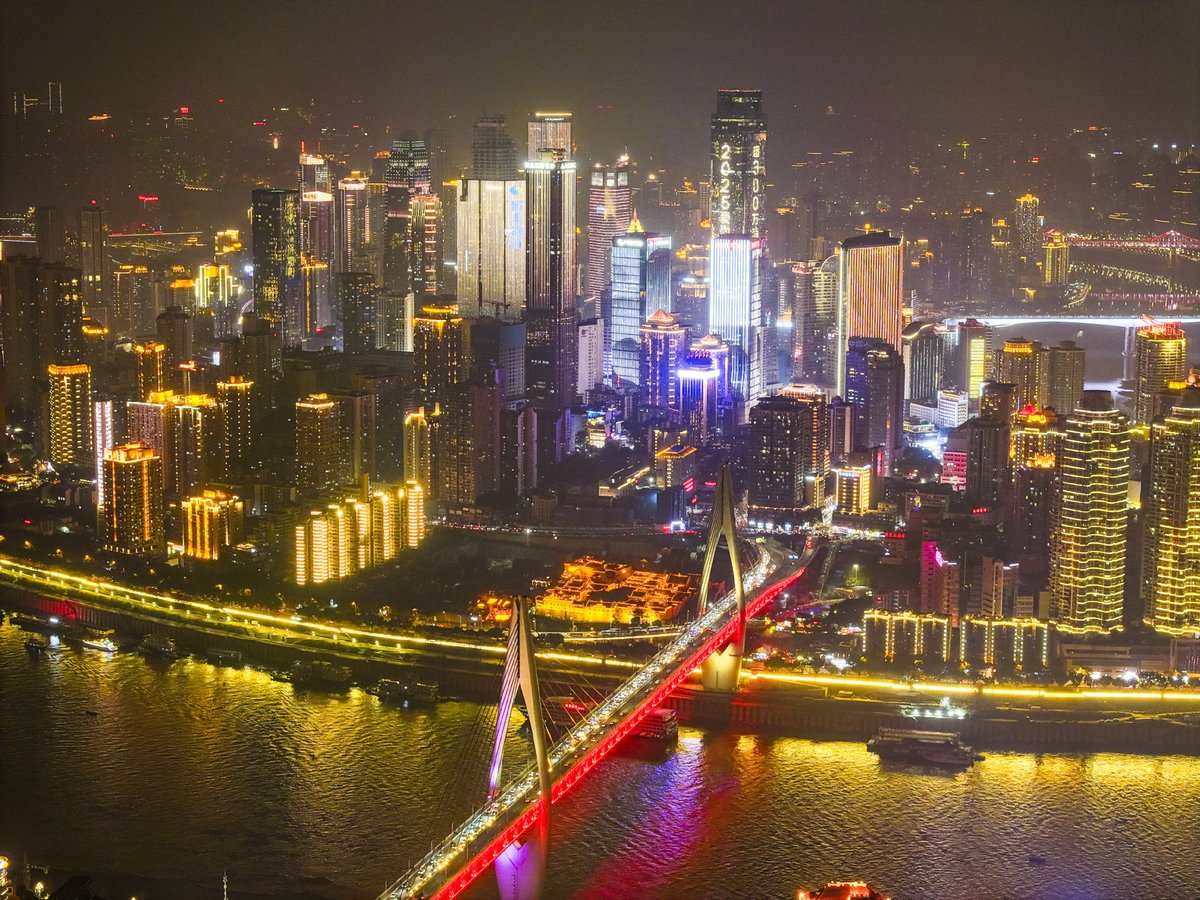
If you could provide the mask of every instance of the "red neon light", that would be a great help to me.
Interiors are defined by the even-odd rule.
[[[190,114],[190,106],[181,106],[179,111],[182,115],[186,115]]]
[[[682,486],[685,493],[690,494],[695,490],[695,477],[690,477],[683,482]]]
[[[711,654],[731,641],[739,625],[738,618],[734,616],[649,696],[616,728],[581,759],[552,786],[551,803],[556,802],[566,795],[620,743],[653,710],[690,675],[693,669]],[[537,822],[541,806],[535,805],[527,810],[433,894],[432,900],[450,900],[459,896],[476,880],[487,871],[505,849],[520,838]],[[806,572],[803,568],[747,603],[746,618],[752,618]]]
[[[159,197],[156,195],[139,195],[138,199],[143,202],[155,202],[159,201]]]

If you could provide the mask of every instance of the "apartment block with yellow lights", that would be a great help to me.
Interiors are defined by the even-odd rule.
[[[165,553],[162,460],[152,448],[135,442],[114,446],[103,455],[103,471],[105,504],[100,521],[103,544],[107,550],[134,555],[160,555]]]

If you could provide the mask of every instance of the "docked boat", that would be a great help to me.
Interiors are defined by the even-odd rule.
[[[182,654],[173,639],[159,634],[147,634],[138,649],[143,654],[147,656],[155,656],[171,660],[178,659]]]
[[[49,649],[48,643],[35,636],[32,636],[24,642],[25,649],[33,655],[41,655],[47,653]]]
[[[837,881],[828,883],[821,888],[811,891],[801,890],[798,894],[797,900],[891,900],[887,896],[873,889],[866,881]]]
[[[239,651],[220,648],[208,648],[206,652],[206,657],[208,662],[213,665],[220,666],[229,666],[238,667],[243,664],[243,654]]]
[[[867,742],[867,749],[885,760],[951,768],[965,768],[984,758],[969,746],[962,743],[957,734],[943,732],[906,729],[882,728],[878,734]]]
[[[298,661],[292,664],[290,671],[292,684],[303,687],[347,690],[350,686],[353,673],[349,667],[335,664],[324,660]]]
[[[111,632],[105,632],[101,633],[90,633],[82,637],[80,644],[83,648],[97,650],[108,653],[114,653],[117,649],[117,645],[111,636]]]
[[[381,679],[370,692],[379,697],[381,701],[392,703],[411,703],[436,704],[439,699],[437,683],[414,682],[403,682],[391,679]]]
[[[653,710],[641,720],[632,732],[631,737],[667,743],[677,741],[679,732],[677,715],[672,709],[658,708]]]

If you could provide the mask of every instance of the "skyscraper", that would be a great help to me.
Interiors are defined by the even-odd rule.
[[[403,422],[403,436],[404,450],[403,454],[404,478],[407,483],[420,485],[428,492],[433,486],[433,462],[432,431],[424,406],[417,410],[408,414]],[[441,418],[436,413],[433,418]]]
[[[559,459],[566,448],[565,410],[576,400],[577,326],[575,283],[576,260],[575,229],[575,163],[563,156],[562,150],[548,150],[526,163],[527,234],[526,305],[525,315],[527,328],[526,384],[530,400],[538,410],[539,436],[539,468]],[[546,140],[559,140],[563,131],[551,129]]]
[[[574,156],[574,147],[572,131],[572,114],[568,112],[535,112],[528,123],[528,159],[533,160],[540,159],[543,152],[557,153],[560,160],[572,160]]]
[[[255,315],[281,334],[285,346],[301,343],[307,335],[303,328],[303,286],[301,278],[301,224],[300,195],[298,191],[272,188],[254,190],[252,196],[253,294]]]
[[[898,350],[904,325],[903,240],[884,230],[847,238],[841,242],[839,281],[838,329],[838,376],[836,384],[838,393],[845,392],[844,362],[850,336],[882,339]]]
[[[997,357],[996,373],[999,381],[1014,385],[1014,408],[1021,409],[1029,406],[1040,408],[1049,405],[1050,369],[1050,354],[1040,342],[1019,337],[1006,340]]]
[[[1190,384],[1180,392],[1170,412],[1151,424],[1149,480],[1143,487],[1142,504],[1145,527],[1142,569],[1142,594],[1146,622],[1157,630],[1171,634],[1191,636],[1200,630],[1200,386]]]
[[[1070,265],[1069,256],[1069,246],[1065,237],[1060,231],[1055,230],[1048,233],[1043,244],[1043,283],[1050,286],[1062,286],[1069,282]]]
[[[335,277],[336,306],[341,324],[344,352],[358,354],[371,352],[380,346],[378,334],[378,314],[376,302],[377,285],[374,276],[368,272],[339,272]]]
[[[15,257],[0,261],[0,294],[3,304],[0,314],[0,334],[2,338],[4,377],[8,404],[32,420],[40,418],[44,397],[44,379],[48,365],[80,363],[84,360],[82,326],[82,295],[79,270],[59,265],[40,264],[36,259]]]
[[[640,374],[638,380],[642,408],[679,409],[678,369],[685,348],[686,332],[675,317],[661,308],[651,313],[641,328]]]
[[[1006,528],[1006,536],[1020,563],[1022,576],[1044,586],[1048,564],[1047,551],[1053,536],[1053,518],[1059,502],[1059,478],[1064,434],[1061,428],[1062,418],[1049,409],[1023,409],[1014,416],[1011,439],[1012,486]]]
[[[718,418],[717,397],[717,384],[719,373],[713,359],[706,353],[689,352],[681,361],[678,373],[679,406],[683,426],[688,432],[689,441],[699,446],[706,442],[711,431],[717,427]]]
[[[1183,382],[1187,371],[1186,351],[1186,335],[1177,321],[1149,325],[1136,329],[1136,350],[1135,423],[1147,425],[1151,423],[1160,395],[1170,391],[1172,383]]]
[[[121,336],[134,336],[148,334],[154,330],[155,312],[154,279],[149,266],[142,264],[124,264],[116,267],[112,273],[111,313],[113,329]]]
[[[444,235],[444,222],[441,201],[438,195],[433,193],[419,193],[412,196],[410,206],[411,246],[411,268],[412,290],[418,294],[430,295],[441,293],[442,285],[442,246]]]
[[[1073,412],[1083,391],[1085,375],[1085,350],[1073,341],[1064,341],[1049,349],[1049,380],[1048,403],[1062,418]]]
[[[761,90],[722,90],[718,91],[717,109],[711,118],[710,195],[709,219],[711,223],[711,235],[714,240],[722,235],[741,234],[757,240],[766,238],[766,206],[765,201],[767,128]]]
[[[456,306],[425,306],[414,320],[413,327],[414,357],[416,373],[425,402],[430,405],[448,399],[451,387],[469,376],[471,361],[471,322],[459,314]]]
[[[750,412],[750,444],[749,501],[751,518],[765,517],[776,526],[794,523],[796,514],[803,510],[820,508],[825,498],[825,485],[830,469],[828,441],[828,408],[824,392],[791,385],[776,395],[759,401]]]
[[[490,316],[510,321],[520,320],[526,300],[526,182],[522,180],[489,180],[467,179],[461,182],[456,211],[457,247],[457,295],[461,312],[469,317]]]
[[[37,257],[45,263],[64,263],[65,237],[62,210],[54,206],[38,206],[35,211],[35,223],[34,228],[37,250]]]
[[[711,279],[709,295],[709,324],[712,331],[729,343],[732,353],[730,380],[732,389],[742,400],[752,402],[765,394],[762,356],[765,349],[764,322],[761,281],[763,242],[747,235],[725,234],[713,239],[711,254]]]
[[[838,341],[839,299],[838,282],[840,263],[836,254],[820,262],[813,260],[793,265],[792,357],[793,377],[812,383],[831,388],[835,385],[840,364],[835,357],[840,351]]]
[[[336,270],[335,207],[332,181],[327,159],[301,151],[299,158],[301,202],[300,212],[301,232],[301,264],[308,276],[305,281],[308,318],[314,328],[326,326],[332,322],[333,275]]]
[[[598,300],[610,281],[612,249],[616,239],[627,232],[634,215],[632,200],[632,188],[629,178],[629,157],[623,155],[611,167],[597,162],[592,168],[588,199],[588,214],[587,229],[588,253],[585,292],[587,297]]]
[[[55,465],[69,465],[88,468],[94,465],[92,375],[91,367],[85,364],[59,365],[52,364],[47,368],[49,380],[49,458]]]
[[[608,317],[605,322],[605,341],[611,348],[611,375],[614,382],[639,383],[640,330],[648,315],[660,309],[670,312],[671,298],[671,237],[642,231],[635,217],[625,232],[611,239],[611,286]]]
[[[252,466],[255,460],[256,435],[254,418],[253,383],[238,375],[232,375],[227,380],[216,383],[217,399],[223,410],[222,422],[223,426],[222,445],[224,456],[222,477],[227,478],[244,472]]]
[[[95,320],[108,325],[107,299],[110,288],[110,271],[106,245],[108,229],[106,211],[98,206],[92,205],[83,207],[80,212],[79,236],[80,264],[85,311]]]
[[[312,394],[296,402],[296,482],[300,488],[316,492],[332,489],[338,484],[338,476],[342,467],[341,455],[342,451],[341,418],[337,402],[326,393]]]
[[[187,496],[206,483],[225,475],[225,461],[222,445],[224,434],[222,415],[223,410],[214,397],[201,394],[186,394],[172,398],[169,414],[171,418],[168,428],[170,446],[163,463],[166,468],[166,499],[173,501]]]
[[[239,497],[217,490],[204,490],[195,495],[186,498],[180,502],[180,513],[183,520],[183,540],[184,556],[190,559],[202,561],[217,561],[229,547],[241,542],[244,529],[244,504]]]
[[[1042,218],[1039,212],[1039,198],[1029,193],[1017,198],[1014,215],[1013,239],[1016,261],[1022,268],[1033,268],[1042,254]]]
[[[992,379],[993,371],[993,357],[992,348],[993,332],[991,326],[983,324],[972,318],[961,322],[958,327],[957,345],[956,386],[967,393],[971,410],[978,411],[983,383]]]
[[[475,506],[483,496],[498,491],[500,475],[500,441],[502,392],[496,369],[490,366],[478,366],[470,378],[455,385],[451,388],[439,422],[436,453],[439,484],[435,493],[438,501],[463,506]]]
[[[991,218],[987,212],[979,208],[972,208],[964,211],[960,218],[960,280],[958,292],[962,300],[978,304],[988,299],[991,287],[992,233]]]
[[[518,159],[517,148],[506,128],[506,118],[502,115],[480,117],[475,121],[472,134],[472,178],[483,180],[515,180],[518,176]]]
[[[884,339],[852,336],[849,340],[846,363],[846,400],[855,407],[855,425],[856,449],[865,450],[876,447],[882,448],[884,472],[890,472],[903,442],[903,398],[904,380],[903,363],[897,350]]]
[[[113,400],[105,398],[93,400],[92,427],[92,450],[95,467],[96,491],[96,503],[98,511],[102,511],[105,505],[103,466],[104,455],[115,444],[113,413]]]
[[[136,555],[160,555],[165,551],[162,461],[151,448],[134,442],[114,446],[104,456],[103,465],[104,491],[106,502],[101,530],[104,547],[111,551]]]
[[[936,402],[943,385],[945,374],[946,342],[941,326],[933,322],[913,321],[902,332],[900,347],[905,377],[904,399],[925,403]]]
[[[1051,590],[1058,618],[1069,628],[1080,631],[1107,632],[1122,626],[1125,575],[1128,486],[1130,471],[1130,433],[1128,420],[1114,408],[1111,394],[1106,391],[1085,391],[1075,412],[1067,418],[1061,458],[1060,494],[1051,547]]]
[[[351,176],[338,180],[336,200],[336,230],[335,271],[370,271],[378,277],[381,273],[379,266],[378,246],[380,242],[374,232],[382,232],[382,209],[379,222],[370,216],[369,190],[370,178],[353,172]]]

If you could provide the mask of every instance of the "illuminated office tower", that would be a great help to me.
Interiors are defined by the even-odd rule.
[[[336,265],[335,224],[335,206],[332,182],[327,159],[301,151],[299,158],[300,180],[301,263],[304,279],[306,316],[311,330],[331,324],[333,295],[332,280]]]
[[[626,232],[611,239],[611,293],[605,325],[605,341],[611,348],[611,376],[614,384],[639,382],[640,330],[650,313],[660,310],[671,311],[671,238],[667,236],[644,232],[635,216]]]
[[[118,336],[142,335],[154,331],[155,305],[154,279],[149,266],[141,264],[125,264],[115,267],[112,273],[111,313],[112,325]]]
[[[303,287],[301,275],[301,224],[300,195],[298,191],[272,188],[253,190],[252,199],[253,302],[255,314],[281,335],[284,345],[289,346],[301,343],[307,335],[303,329]]]
[[[1142,514],[1145,525],[1141,587],[1146,622],[1157,630],[1174,635],[1191,636],[1200,631],[1200,386],[1190,384],[1180,392],[1170,412],[1151,424],[1149,481],[1142,488]]]
[[[108,324],[107,298],[110,285],[110,273],[106,242],[108,230],[106,211],[98,206],[93,205],[81,208],[79,223],[79,247],[84,307],[88,315],[104,324]]]
[[[578,358],[577,346],[575,210],[575,162],[564,158],[562,149],[546,151],[526,163],[527,238],[526,305],[524,314],[527,328],[526,387],[531,403],[538,409],[540,466],[558,461],[569,448],[571,439],[566,411],[575,402]],[[547,140],[562,140],[563,131],[548,130]],[[569,119],[566,134],[569,141]]]
[[[93,450],[93,425],[92,368],[85,364],[61,365],[50,364],[47,368],[49,383],[49,459],[56,465],[68,465],[87,467],[94,465]]]
[[[794,524],[794,515],[800,511],[819,508],[825,500],[825,485],[830,469],[828,442],[828,405],[823,391],[794,385],[783,389],[779,394],[760,400],[750,412],[749,514],[751,518],[768,517],[775,525]]]
[[[1023,268],[1033,268],[1042,255],[1042,218],[1039,212],[1039,199],[1030,193],[1016,199],[1013,224],[1013,240],[1016,262]]]
[[[162,391],[168,387],[168,377],[166,364],[167,348],[165,344],[155,339],[133,344],[133,353],[135,362],[136,388],[135,394],[139,400],[146,400],[151,393]]]
[[[588,251],[585,296],[598,300],[610,280],[612,248],[616,239],[627,232],[634,217],[631,186],[629,179],[629,157],[622,155],[612,167],[596,162],[591,171],[591,180],[588,196]]]
[[[836,495],[836,508],[839,513],[850,515],[864,515],[872,509],[873,477],[871,464],[864,462],[844,464],[833,469]]]
[[[471,321],[459,315],[457,306],[425,306],[413,322],[413,347],[415,370],[425,401],[430,404],[445,400],[452,386],[466,379],[470,372]]]
[[[712,243],[709,321],[711,330],[729,343],[732,352],[731,369],[731,388],[743,401],[752,402],[765,394],[763,363],[765,322],[763,314],[761,281],[763,242],[745,235],[726,234],[715,238]]]
[[[1128,487],[1130,472],[1130,430],[1127,418],[1115,410],[1109,391],[1085,391],[1075,412],[1067,418],[1061,456],[1059,500],[1051,544],[1051,591],[1057,617],[1069,628],[1081,631],[1107,632],[1121,627],[1125,584]]]
[[[713,359],[708,354],[691,352],[682,358],[678,372],[679,407],[683,426],[687,431],[690,442],[699,446],[704,444],[718,423],[717,390],[718,371]]]
[[[507,119],[501,115],[481,117],[474,122],[472,133],[472,178],[489,181],[515,180],[518,176],[518,155],[516,146],[507,130]]]
[[[217,490],[205,490],[180,502],[180,511],[183,522],[183,540],[184,556],[190,559],[205,561],[217,561],[227,549],[241,542],[244,532],[244,504],[239,497]]]
[[[254,412],[253,382],[237,375],[233,375],[216,385],[217,399],[223,410],[223,432],[222,447],[224,455],[223,477],[227,478],[236,473],[246,472],[255,462],[256,438]]]
[[[436,450],[438,483],[432,493],[440,502],[461,506],[475,506],[483,496],[494,493],[499,489],[502,390],[496,368],[479,366],[470,378],[451,387],[439,419]]]
[[[1049,232],[1043,243],[1043,281],[1046,285],[1055,286],[1062,286],[1069,282],[1070,263],[1069,258],[1069,245],[1063,233],[1057,230]]]
[[[1187,371],[1186,350],[1186,335],[1177,321],[1147,325],[1137,329],[1135,340],[1136,383],[1135,388],[1135,423],[1146,425],[1151,424],[1160,395],[1170,391],[1173,383],[1183,382]]]
[[[847,353],[845,398],[855,409],[855,435],[856,449],[865,450],[876,447],[882,448],[884,471],[889,473],[903,444],[903,406],[904,374],[901,356],[894,347],[882,339],[851,336]]]
[[[526,182],[522,180],[488,180],[466,179],[461,182],[456,208],[457,297],[462,314],[472,317],[488,316],[510,321],[520,320],[526,297]]]
[[[369,177],[353,172],[351,176],[338,180],[336,200],[336,211],[337,227],[335,231],[337,242],[334,262],[337,272],[354,271],[369,271],[378,276],[376,269],[377,258],[372,240],[372,231],[382,229],[382,221],[375,222],[370,215],[369,198]]]
[[[904,400],[922,403],[936,403],[944,382],[946,354],[946,341],[940,325],[933,322],[913,321],[902,332],[900,349],[905,374]]]
[[[841,244],[839,276],[838,331],[838,377],[836,382],[837,394],[845,391],[845,357],[851,336],[882,339],[898,350],[904,325],[903,240],[885,230],[847,238]]]
[[[427,489],[431,488],[433,483],[433,461],[432,428],[423,406],[405,417],[403,425],[403,472],[405,481],[418,483]],[[432,416],[435,420],[440,419],[439,411],[435,409]]]
[[[166,469],[166,497],[173,500],[190,495],[197,487],[223,476],[225,470],[222,446],[224,434],[221,408],[214,397],[200,394],[187,394],[173,397],[171,401],[169,430],[170,448],[164,461]]]
[[[555,153],[562,160],[572,160],[574,148],[572,129],[572,114],[568,112],[535,112],[532,119],[528,121],[528,159],[535,160],[540,158],[543,152]]]
[[[1073,341],[1064,341],[1056,346],[1049,348],[1049,385],[1047,399],[1047,405],[1051,407],[1063,418],[1073,411],[1084,388],[1086,355],[1084,348],[1080,347]]]
[[[686,347],[686,330],[678,323],[678,318],[659,308],[650,314],[641,328],[640,371],[638,381],[640,388],[640,401],[643,408],[653,408],[678,410],[679,387],[678,382],[679,365]]]
[[[104,453],[114,445],[113,404],[112,399],[98,399],[93,401],[92,424],[92,446],[95,469],[97,510],[103,510],[105,503],[103,469]]]
[[[978,411],[983,382],[993,380],[993,354],[992,350],[993,332],[991,326],[982,324],[974,319],[968,319],[958,325],[957,352],[957,376],[954,380],[957,386],[968,395],[971,411]]]
[[[393,142],[391,152],[386,165],[386,179],[389,187],[398,186],[405,188],[410,194],[429,193],[432,186],[432,179],[430,155],[425,140],[412,132],[408,132]]]
[[[714,241],[724,235],[739,234],[755,239],[765,239],[766,209],[765,199],[767,126],[761,90],[723,90],[718,91],[717,109],[711,118],[710,196],[708,217],[711,224],[711,237]]]
[[[998,381],[1014,385],[1014,409],[1021,409],[1031,406],[1037,408],[1049,405],[1050,367],[1050,352],[1039,342],[1019,337],[1006,340],[997,354],[995,370]]]
[[[240,292],[239,284],[227,264],[205,264],[198,267],[195,282],[195,302],[194,309],[197,314],[206,314],[212,316],[215,327],[215,333],[219,336],[235,335],[238,316],[240,312],[238,303]]]
[[[103,460],[104,493],[106,500],[101,527],[103,545],[107,550],[134,555],[160,555],[165,552],[162,460],[152,449],[136,442],[131,442],[115,446],[107,451]]]
[[[381,346],[378,335],[377,286],[374,275],[368,272],[338,272],[335,277],[336,310],[341,326],[343,348],[346,353],[368,353]]]
[[[1011,435],[1011,453],[1012,483],[1006,528],[1006,538],[1017,556],[1023,578],[1029,577],[1043,583],[1048,562],[1047,553],[1052,537],[1053,515],[1058,503],[1060,462],[1064,434],[1061,428],[1062,418],[1051,409],[1022,409],[1014,416]]]
[[[34,229],[37,251],[36,255],[44,263],[64,263],[65,232],[61,208],[53,206],[40,206],[35,209],[35,224]]]
[[[838,295],[839,259],[835,254],[820,262],[816,260],[798,263],[792,267],[794,289],[792,320],[792,358],[793,376],[807,382],[829,387],[834,386],[839,366],[835,359],[838,348]]]
[[[301,489],[318,492],[336,487],[342,467],[341,413],[338,403],[326,393],[310,395],[296,402],[296,482]]]
[[[437,294],[441,292],[442,280],[442,263],[443,221],[441,201],[436,194],[428,193],[413,194],[410,205],[411,241],[411,289],[418,294]]]

